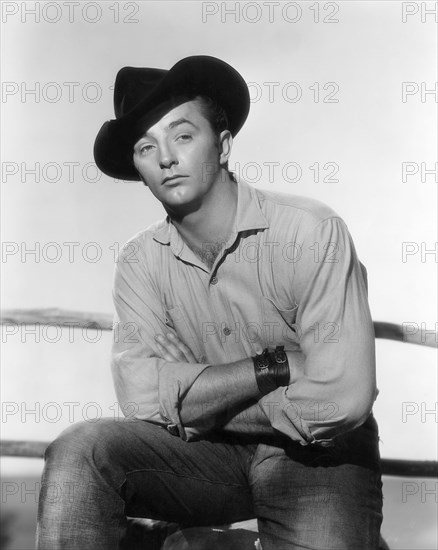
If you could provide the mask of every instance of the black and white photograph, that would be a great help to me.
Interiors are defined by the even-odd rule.
[[[434,1],[364,0],[310,1],[43,1],[1,1],[1,550],[435,550],[438,546],[438,284],[437,186],[438,182],[438,3]]]

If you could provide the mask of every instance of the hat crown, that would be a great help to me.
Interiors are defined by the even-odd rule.
[[[116,119],[120,118],[125,115],[150,94],[153,90],[162,80],[168,72],[167,70],[151,68],[146,68],[124,67],[118,72],[115,83],[114,92],[114,108]]]

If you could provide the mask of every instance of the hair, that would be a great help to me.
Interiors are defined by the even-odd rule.
[[[201,108],[201,112],[204,117],[209,123],[216,136],[218,147],[219,145],[219,136],[221,132],[228,129],[228,119],[225,111],[215,100],[208,96],[198,95],[194,99],[199,101]],[[232,181],[236,182],[235,174],[228,169],[228,160],[224,167]]]
[[[144,133],[144,128],[150,127],[170,110],[188,101],[198,101],[202,115],[208,122],[215,135],[218,148],[220,144],[219,140],[221,132],[228,129],[228,118],[225,111],[215,100],[208,96],[196,94],[193,94],[173,96],[159,105],[144,117],[139,120],[136,126],[137,130],[136,134],[138,137],[135,141]],[[228,162],[223,166],[232,181],[237,182],[235,174],[228,169]],[[142,182],[146,185],[148,183]]]

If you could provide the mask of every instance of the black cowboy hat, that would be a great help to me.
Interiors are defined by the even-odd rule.
[[[123,67],[117,74],[114,90],[114,106],[116,119],[105,122],[97,135],[94,146],[94,156],[97,166],[104,173],[117,179],[136,181],[140,179],[132,161],[133,147],[139,136],[139,121],[171,97],[180,96],[193,97],[203,95],[211,98],[224,109],[228,119],[228,128],[234,137],[241,128],[248,115],[250,102],[248,88],[242,76],[232,67],[223,61],[212,56],[192,56],[180,60],[169,70],[146,68]]]

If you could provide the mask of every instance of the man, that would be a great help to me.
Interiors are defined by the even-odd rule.
[[[378,549],[382,507],[377,428],[370,411],[376,396],[373,326],[368,306],[365,276],[344,222],[328,207],[313,200],[250,187],[227,170],[233,141],[250,111],[248,89],[241,75],[223,61],[207,56],[192,56],[182,60],[169,70],[124,68],[117,75],[114,98],[116,119],[105,123],[97,136],[94,153],[97,164],[105,174],[125,180],[142,180],[167,211],[167,219],[153,224],[129,241],[117,261],[114,286],[116,317],[112,361],[114,381],[125,420],[75,425],[64,432],[47,450],[39,512],[38,543],[40,549],[115,549],[124,544],[128,516],[159,519],[187,526],[224,524],[257,517],[262,549]],[[52,483],[75,488],[73,496],[64,491],[61,502],[51,503],[46,494]]]

